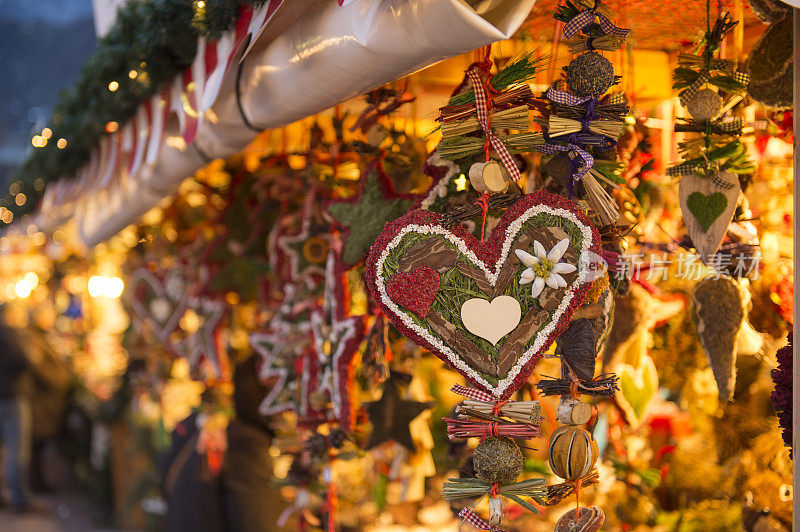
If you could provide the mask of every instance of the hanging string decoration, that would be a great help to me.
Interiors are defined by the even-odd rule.
[[[503,192],[508,189],[510,183],[519,180],[521,173],[512,154],[529,150],[544,141],[540,134],[529,131],[529,110],[533,103],[533,94],[527,82],[536,71],[537,62],[529,53],[510,63],[494,75],[490,74],[491,62],[488,58],[473,64],[467,71],[466,79],[447,106],[440,108],[438,119],[443,137],[437,152],[442,158],[450,160],[477,159],[469,168],[470,181],[479,192]]]
[[[545,142],[537,148],[541,153],[554,156],[547,166],[548,174],[567,187],[569,196],[585,197],[595,218],[601,227],[615,225],[619,217],[618,207],[604,186],[615,186],[620,179],[615,175],[613,161],[602,159],[624,131],[624,118],[630,110],[623,95],[618,94],[606,95],[607,91],[619,81],[612,64],[597,50],[614,51],[623,47],[629,30],[615,26],[610,20],[611,12],[602,2],[569,1],[558,9],[554,17],[564,23],[563,34],[573,52],[580,52],[564,69],[567,92],[552,86],[545,94],[541,108],[544,115],[538,120],[542,126]]]
[[[749,75],[736,69],[734,63],[716,57],[723,39],[738,23],[723,11],[711,27],[709,18],[708,28],[696,54],[680,54],[674,74],[674,88],[679,90],[679,99],[692,117],[681,119],[675,126],[675,131],[689,134],[687,139],[679,143],[679,152],[684,160],[666,170],[669,176],[681,178],[679,189],[680,206],[689,236],[702,261],[710,265],[732,220],[741,189],[738,175],[753,173],[753,163],[748,160],[746,148],[739,140],[743,125],[741,119],[730,117],[728,111],[743,98],[749,82]]]
[[[542,191],[523,196],[516,183],[523,173],[513,154],[543,147],[549,135],[528,130],[528,111],[538,106],[528,86],[519,84],[534,72],[535,64],[527,54],[492,75],[488,58],[469,67],[464,82],[439,115],[443,139],[429,168],[442,174],[419,208],[388,224],[372,247],[367,262],[367,282],[375,302],[399,331],[452,366],[469,381],[471,387],[457,385],[451,390],[465,398],[452,416],[444,419],[450,440],[480,439],[473,455],[474,475],[450,479],[443,485],[443,497],[449,501],[489,497],[489,520],[476,514],[472,505],[461,510],[459,517],[483,529],[499,530],[503,514],[503,499],[509,499],[532,513],[538,513],[537,506],[572,492],[561,487],[553,496],[542,478],[522,478],[523,453],[515,440],[537,438],[542,415],[539,401],[511,401],[512,394],[521,388],[546,349],[569,328],[574,314],[582,305],[594,279],[587,279],[582,261],[601,252],[601,237],[584,211],[570,199]],[[598,102],[596,115],[562,99],[556,104],[563,112],[563,127],[586,120],[587,135],[614,138],[621,132],[616,121],[627,112],[627,105],[616,101]],[[593,364],[596,353],[594,328],[588,327],[592,371],[566,378],[564,393],[578,396],[576,384],[599,395],[613,395],[616,380],[611,374],[594,380]],[[599,453],[588,431],[587,448],[568,457],[572,461],[584,460],[576,486],[594,483],[593,467]],[[578,425],[588,422],[592,409],[576,400],[564,415]],[[459,192],[470,186],[479,196],[458,205],[440,201],[451,194],[451,183]],[[588,365],[576,355],[572,360],[579,369]],[[425,209],[436,205],[441,214]],[[609,84],[616,81],[612,71]]]
[[[308,401],[313,411],[322,411],[323,415],[319,421],[334,421],[345,431],[351,431],[354,417],[352,400],[354,371],[353,364],[364,335],[364,323],[363,316],[351,316],[347,315],[345,289],[343,281],[340,253],[336,248],[342,245],[337,241],[329,253],[326,264],[324,297],[322,307],[312,310],[310,322],[315,355],[310,362],[314,366],[309,370],[316,376],[313,387],[307,388]]]

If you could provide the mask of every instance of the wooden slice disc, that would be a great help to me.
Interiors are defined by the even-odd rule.
[[[605,517],[601,508],[593,506],[591,507],[582,507],[568,511],[558,521],[555,528],[555,532],[597,532],[604,523]]]
[[[592,407],[588,404],[584,402],[580,402],[574,406],[571,413],[571,423],[577,425],[582,425],[587,423],[591,417],[592,413]]]
[[[469,173],[469,179],[470,183],[474,189],[481,193],[487,192],[488,190],[485,184],[483,177],[483,170],[487,164],[487,163],[478,162],[473,164],[470,168]]]
[[[366,138],[368,144],[376,147],[380,146],[383,142],[388,136],[388,132],[384,126],[380,124],[376,124],[370,128],[367,133]]]
[[[504,170],[496,161],[490,161],[483,167],[482,176],[484,184],[489,191],[494,193],[505,192],[509,186],[509,181],[505,174]]]

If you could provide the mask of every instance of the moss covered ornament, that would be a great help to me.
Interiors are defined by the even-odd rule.
[[[581,97],[589,97],[600,98],[615,82],[615,76],[613,66],[610,61],[597,52],[591,51],[576,56],[566,68],[566,83],[571,92]]]

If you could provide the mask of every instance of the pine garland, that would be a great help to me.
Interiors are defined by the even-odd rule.
[[[46,185],[62,177],[71,178],[87,163],[93,150],[106,131],[106,123],[115,122],[121,126],[131,119],[140,106],[191,64],[197,52],[197,38],[217,39],[234,26],[243,7],[262,5],[265,0],[215,0],[200,4],[191,0],[131,0],[120,8],[115,25],[99,42],[97,50],[88,60],[74,86],[62,92],[48,127],[52,130],[52,139],[45,147],[35,149],[31,155],[15,172],[12,181],[20,181],[28,200],[22,207],[17,206],[12,196],[5,196],[0,203],[13,211],[16,217],[35,208]],[[66,149],[58,149],[56,139],[67,139]],[[111,81],[119,85],[115,91],[109,90]]]

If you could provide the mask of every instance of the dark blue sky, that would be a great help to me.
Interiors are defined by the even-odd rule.
[[[74,81],[89,54],[95,49],[96,43],[94,31],[91,0],[0,0],[0,184],[5,183],[8,176],[32,147],[30,141],[32,135],[40,131],[49,115],[60,90]]]

